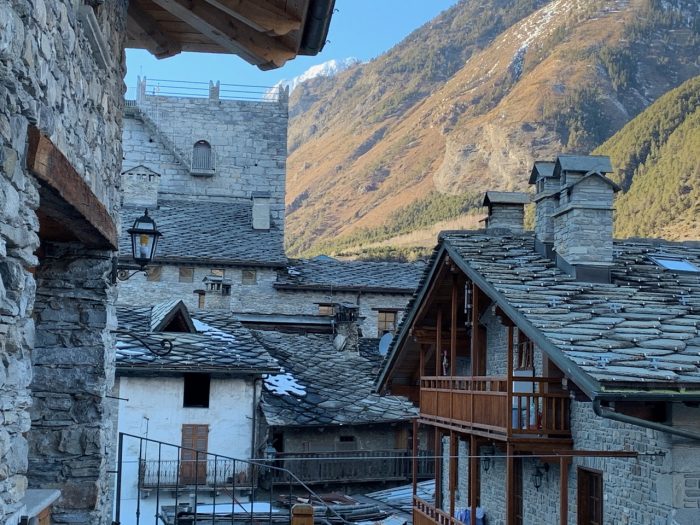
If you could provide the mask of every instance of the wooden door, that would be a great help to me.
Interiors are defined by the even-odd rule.
[[[208,430],[208,425],[182,424],[182,441],[181,458],[180,481],[183,484],[206,484],[207,466]],[[194,451],[200,451],[199,455]]]
[[[513,523],[516,525],[523,525],[524,521],[523,514],[524,501],[523,500],[523,458],[514,458],[514,492],[513,496],[514,500],[514,519]]]
[[[577,478],[577,521],[578,525],[602,525],[603,521],[603,481],[601,472],[587,469],[579,467]]]

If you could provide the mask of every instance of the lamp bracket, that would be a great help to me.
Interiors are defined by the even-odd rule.
[[[126,330],[114,330],[113,333],[130,337],[136,340],[144,346],[148,351],[157,356],[162,357],[170,354],[173,348],[173,342],[167,339],[160,339],[159,341],[160,349],[148,343],[144,338]]]

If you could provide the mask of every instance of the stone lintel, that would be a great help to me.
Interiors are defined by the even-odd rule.
[[[59,226],[90,247],[95,248],[116,250],[118,246],[117,227],[106,208],[60,150],[36,126],[30,125],[28,131],[27,167],[39,180],[41,187],[40,193],[41,197],[40,217],[47,217],[53,225],[52,231]]]

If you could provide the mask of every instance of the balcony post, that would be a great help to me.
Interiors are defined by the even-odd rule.
[[[514,447],[509,441],[506,447],[506,525],[515,525],[515,468]]]
[[[456,376],[457,369],[456,365],[457,355],[457,313],[458,311],[457,296],[458,291],[457,286],[457,274],[453,274],[452,277],[451,304],[451,315],[450,338],[450,376]]]
[[[441,364],[442,354],[442,309],[439,309],[437,313],[436,330],[435,372],[435,376],[442,376]]]
[[[450,452],[449,465],[449,491],[450,495],[449,508],[450,517],[454,518],[455,514],[455,493],[457,485],[457,454],[456,437],[454,431],[450,431],[449,437],[450,441],[449,454]]]
[[[568,464],[569,458],[561,457],[560,460],[560,525],[567,525],[568,521]]]
[[[512,422],[513,418],[512,414],[513,408],[513,361],[514,357],[513,340],[513,326],[511,324],[507,328],[507,379],[506,383],[507,393],[507,408],[510,412],[507,418],[507,433],[508,437],[512,436],[513,430],[513,426]],[[518,420],[520,417],[520,411],[518,406]]]
[[[478,458],[478,442],[476,436],[471,435],[469,445],[469,499],[471,523],[475,523],[477,502],[479,497],[479,478],[480,458]]]
[[[412,439],[412,483],[413,495],[415,496],[417,492],[418,463],[418,443],[419,429],[418,420],[417,418],[412,421],[413,430]]]

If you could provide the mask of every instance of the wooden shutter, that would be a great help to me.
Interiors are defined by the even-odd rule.
[[[208,425],[186,424],[182,424],[182,431],[181,469],[181,484],[206,484],[207,466],[208,432]],[[195,453],[199,450],[200,454]]]
[[[578,525],[602,525],[603,521],[603,480],[601,472],[587,469],[579,467],[577,479],[577,491]]]

